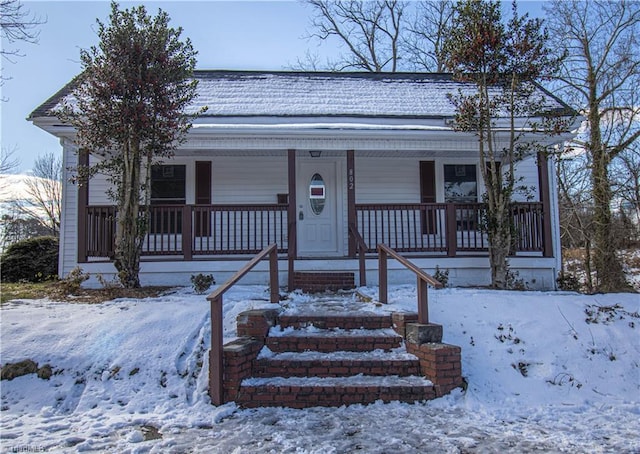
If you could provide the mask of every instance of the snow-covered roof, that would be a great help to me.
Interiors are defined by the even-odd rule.
[[[194,112],[205,106],[209,109],[202,117],[358,117],[381,118],[441,118],[452,117],[456,110],[447,95],[457,93],[459,89],[471,92],[473,86],[454,81],[450,74],[416,73],[398,73],[286,72],[199,70],[194,75],[199,82],[196,98],[187,110]],[[52,110],[61,100],[72,92],[75,83],[71,82],[31,114],[30,118],[53,116]],[[540,94],[546,98],[546,104],[549,110],[565,110],[569,107],[540,87]]]

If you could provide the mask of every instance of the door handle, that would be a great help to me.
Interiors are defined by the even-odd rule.
[[[300,221],[304,220],[304,214],[302,210],[299,213],[299,219]]]

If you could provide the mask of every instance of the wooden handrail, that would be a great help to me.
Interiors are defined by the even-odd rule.
[[[264,249],[248,262],[223,284],[206,297],[211,306],[211,343],[209,369],[209,394],[213,405],[222,405],[224,401],[223,378],[224,369],[223,360],[223,295],[227,291],[268,255],[269,259],[270,291],[270,302],[279,303],[278,265],[277,250],[277,244],[273,243]]]
[[[367,248],[367,246],[362,237],[358,231],[356,226],[350,223],[348,229],[350,235],[352,235],[355,240],[357,246],[359,259],[359,286],[366,286],[366,262],[365,255]]]
[[[437,288],[441,288],[442,284],[429,274],[385,244],[381,243],[377,247],[379,255],[379,301],[384,304],[388,304],[388,277],[387,258],[389,256],[396,260],[405,267],[416,274],[417,278],[418,318],[418,323],[425,324],[429,323],[428,310],[428,283]]]

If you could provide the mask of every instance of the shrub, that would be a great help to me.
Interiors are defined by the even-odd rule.
[[[570,291],[581,292],[581,284],[577,276],[574,274],[566,272],[561,272],[556,280],[559,289],[565,291]]]
[[[1,278],[3,282],[17,282],[21,281],[32,282],[39,282],[56,278],[57,276],[59,239],[55,237],[48,236],[27,239],[15,243],[9,246],[1,258],[2,265],[1,274]]]
[[[447,287],[449,276],[449,269],[445,269],[445,270],[440,269],[438,265],[436,265],[435,271],[433,277],[442,284],[443,287]]]
[[[191,276],[192,287],[197,294],[202,294],[208,290],[215,282],[214,278],[212,274],[207,275],[201,273]]]
[[[59,289],[63,296],[76,294],[80,290],[82,283],[90,278],[90,276],[88,273],[84,273],[81,268],[78,266],[71,270],[65,278],[59,281],[57,285]]]

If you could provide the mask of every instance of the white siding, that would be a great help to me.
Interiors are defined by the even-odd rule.
[[[513,201],[539,201],[538,172],[537,161],[535,156],[531,156],[517,163],[516,168],[516,174],[521,180],[516,182],[516,186],[525,186],[526,190],[524,193],[520,192],[514,194]]]
[[[212,204],[277,204],[277,193],[288,193],[288,181],[287,158],[284,153],[281,157],[270,157],[266,156],[258,157],[212,157]]]
[[[69,142],[65,140],[63,144],[63,181],[62,204],[61,227],[60,233],[59,272],[60,277],[64,276],[77,265],[77,237],[78,217],[77,213],[78,199],[78,186],[69,182],[72,173],[69,169],[77,166],[78,162],[78,157],[76,153],[76,148]]]
[[[413,158],[407,158],[369,157],[359,158],[356,152],[355,162],[356,184],[356,203],[420,203],[419,159]]]

